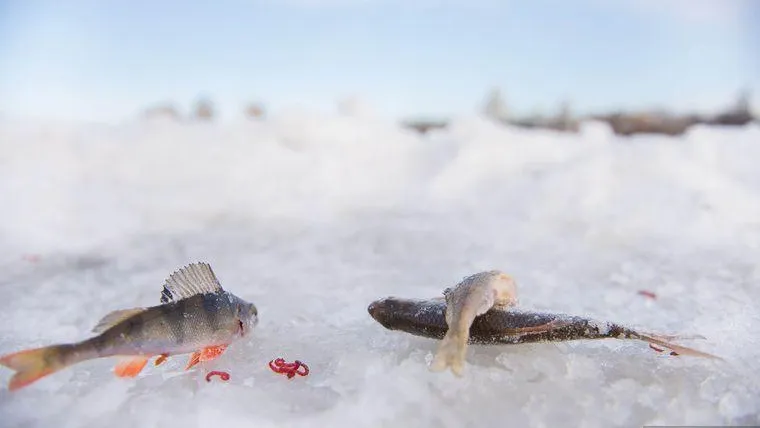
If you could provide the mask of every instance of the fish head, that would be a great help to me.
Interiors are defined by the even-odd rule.
[[[373,302],[368,306],[368,311],[371,317],[386,328],[390,329],[393,324],[393,319],[399,308],[401,301],[394,297],[388,297],[386,298],[380,299]]]
[[[443,317],[443,311],[446,306],[442,298],[424,300],[399,298],[391,296],[372,302],[368,307],[368,311],[371,317],[386,328],[392,330],[403,330],[408,325],[425,325],[430,323],[435,324],[437,319]]]
[[[236,315],[239,325],[239,333],[241,337],[249,333],[258,323],[258,311],[256,306],[252,303],[236,297],[234,302]]]

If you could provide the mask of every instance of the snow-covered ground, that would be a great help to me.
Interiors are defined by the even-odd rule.
[[[0,389],[1,427],[187,427],[572,426],[600,427],[657,424],[760,424],[760,128],[696,128],[682,138],[653,136],[619,139],[600,124],[587,124],[580,135],[510,129],[476,118],[459,118],[446,130],[422,137],[380,119],[288,114],[261,123],[225,124],[132,123],[114,127],[1,121],[0,127],[0,354],[25,348],[83,339],[101,316],[114,309],[157,304],[165,276],[197,259],[210,262],[226,289],[257,304],[261,322],[249,341],[237,343],[210,366],[231,372],[230,382],[205,382],[203,370],[183,372],[184,357],[158,367],[149,366],[136,380],[117,379],[110,372],[114,359],[86,361],[13,393]],[[369,302],[385,296],[432,297],[470,273],[495,268],[511,273],[519,283],[522,306],[596,317],[654,331],[704,335],[708,339],[683,343],[722,356],[725,362],[657,354],[643,343],[613,340],[470,348],[464,379],[426,369],[437,342],[383,329],[366,313]],[[266,362],[277,357],[307,362],[312,374],[290,380],[269,370]],[[0,382],[5,386],[12,372],[0,367]],[[640,289],[657,293],[656,301],[637,294]]]

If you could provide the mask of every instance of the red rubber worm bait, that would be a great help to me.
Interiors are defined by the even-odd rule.
[[[309,367],[304,363],[298,360],[293,363],[286,363],[283,358],[278,358],[269,362],[269,367],[273,372],[281,374],[285,374],[290,380],[297,374],[300,376],[307,376],[309,373]]]
[[[230,377],[229,373],[222,371],[210,371],[206,376],[206,381],[209,382],[211,381],[211,377],[214,376],[218,376],[224,381],[228,381]]]

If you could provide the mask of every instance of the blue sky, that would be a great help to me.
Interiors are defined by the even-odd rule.
[[[481,106],[488,88],[500,86],[511,109],[518,113],[553,112],[559,100],[568,99],[579,113],[614,108],[664,107],[703,110],[729,105],[741,87],[752,87],[756,106],[760,100],[760,1],[746,0],[520,0],[248,0],[204,2],[128,0],[0,0],[0,113],[111,121],[132,117],[143,108],[169,99],[185,109],[201,94],[209,96],[226,117],[235,117],[247,101],[259,100],[275,111],[294,106],[331,111],[342,96],[359,95],[380,114],[394,117],[451,115],[472,112]]]

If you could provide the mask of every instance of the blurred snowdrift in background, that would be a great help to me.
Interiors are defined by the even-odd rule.
[[[84,338],[100,316],[113,309],[157,304],[163,279],[178,267],[196,260],[209,260],[226,289],[257,304],[262,321],[251,342],[233,348],[214,364],[232,373],[230,383],[206,383],[198,373],[181,374],[182,357],[146,372],[135,381],[116,380],[109,372],[112,360],[89,361],[47,378],[16,394],[0,391],[0,412],[10,426],[198,426],[211,423],[229,426],[554,426],[640,426],[644,424],[760,424],[760,342],[760,319],[755,302],[760,301],[760,127],[733,128],[694,127],[681,138],[658,136],[617,137],[600,123],[586,123],[578,135],[504,127],[477,117],[462,117],[424,137],[368,114],[332,116],[293,111],[259,122],[227,124],[151,121],[111,127],[0,121],[0,260],[5,276],[0,281],[0,352]],[[470,349],[465,380],[427,372],[426,364],[436,343],[384,329],[369,318],[365,308],[372,300],[389,295],[432,297],[472,272],[494,268],[505,270],[517,278],[523,306],[588,315],[658,331],[702,334],[709,339],[687,344],[726,357],[726,364],[663,356],[638,343],[606,341]],[[265,363],[279,356],[307,361],[313,374],[289,381],[268,371]],[[642,299],[641,288],[657,293],[657,300]],[[9,371],[2,370],[0,382],[7,382]]]

